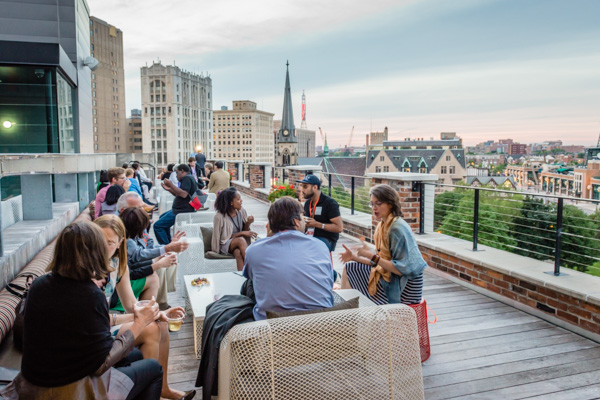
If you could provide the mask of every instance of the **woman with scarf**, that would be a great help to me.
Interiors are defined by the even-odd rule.
[[[376,254],[363,242],[362,246],[353,251],[344,246],[345,252],[340,255],[341,261],[345,263],[342,279],[342,289],[348,289],[352,288],[358,290],[368,297],[378,305],[392,303],[415,304],[421,302],[423,282],[423,271],[427,265],[421,254],[410,226],[402,218],[399,194],[390,185],[377,185],[370,190],[370,204],[373,211],[373,215],[379,222],[376,228],[374,239],[376,250]]]

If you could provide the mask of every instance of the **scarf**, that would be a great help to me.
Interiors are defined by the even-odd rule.
[[[381,258],[391,262],[392,258],[389,246],[389,230],[398,217],[397,217],[390,213],[385,220],[380,221],[376,228],[374,238],[374,242],[376,246],[377,252]],[[391,280],[391,273],[387,271],[379,265],[372,267],[369,278],[368,287],[369,294],[373,297],[377,291],[377,284],[382,277],[388,284]]]

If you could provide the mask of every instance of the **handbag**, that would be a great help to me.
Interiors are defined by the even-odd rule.
[[[189,203],[189,205],[193,207],[195,211],[198,211],[201,207],[202,209],[202,205],[198,197],[197,193],[193,193],[195,194],[191,195],[191,199]]]
[[[16,284],[10,283],[6,286],[7,291],[21,299],[15,309],[15,320],[13,326],[13,340],[15,348],[22,352],[23,348],[23,335],[24,315],[28,291],[37,276],[32,274],[27,274],[25,275],[21,275],[17,277],[26,277],[26,282],[24,287]]]

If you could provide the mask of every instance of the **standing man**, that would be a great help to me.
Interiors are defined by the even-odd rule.
[[[184,164],[177,165],[176,174],[177,178],[180,184],[178,188],[169,179],[162,181],[162,187],[175,196],[172,207],[172,209],[162,214],[159,219],[154,225],[154,229],[155,235],[159,244],[165,245],[171,242],[170,228],[174,225],[177,214],[195,212],[195,210],[189,203],[196,192],[198,188],[195,179],[191,176],[189,166]]]
[[[223,162],[218,160],[215,164],[215,171],[211,175],[208,186],[209,192],[217,194],[219,192],[224,190],[230,186],[230,174],[223,170]]]
[[[95,212],[95,218],[99,217],[101,210],[101,204],[105,201],[107,192],[110,186],[118,184],[123,187],[126,192],[130,189],[130,182],[126,178],[125,173],[125,169],[116,167],[118,168],[110,168],[107,173],[109,185],[104,187],[98,192],[96,197],[94,206]]]
[[[313,236],[326,244],[331,253],[335,250],[339,235],[343,230],[343,223],[340,212],[338,203],[330,197],[325,195],[320,191],[321,181],[315,175],[307,174],[304,179],[296,182],[301,184],[301,190],[306,200],[304,204],[304,211],[307,218],[306,225],[306,233]]]
[[[200,168],[196,161],[196,157],[189,157],[188,160],[188,164],[192,176],[196,181],[200,189],[204,188],[205,185],[203,180],[202,177],[203,172],[203,168]]]
[[[201,172],[202,176],[206,176],[204,175],[205,171],[204,171],[206,160],[206,156],[199,150],[197,154],[195,156],[196,161],[196,165],[201,169]]]

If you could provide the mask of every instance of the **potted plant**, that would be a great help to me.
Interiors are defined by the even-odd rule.
[[[289,196],[295,198],[297,198],[296,190],[293,184],[283,185],[275,185],[277,184],[271,186],[271,189],[268,196],[268,200],[273,203],[277,199],[283,196]]]

